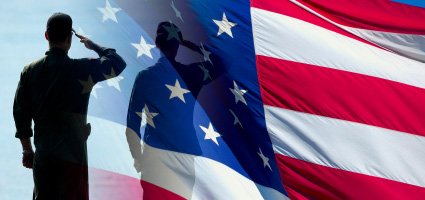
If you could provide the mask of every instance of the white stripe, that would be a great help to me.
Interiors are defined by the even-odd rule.
[[[255,184],[262,195],[263,198],[267,200],[289,200],[289,197],[286,196],[276,190],[272,188],[266,187],[259,184]]]
[[[349,171],[388,179],[418,186],[425,187],[425,174],[423,169],[425,165],[425,138],[420,136],[404,133],[382,128],[336,119],[293,111],[285,109],[269,106],[265,106],[266,124],[274,147],[275,153],[326,166]]]
[[[181,196],[188,199],[287,199],[287,197],[275,190],[255,183],[240,174],[232,169],[216,161],[203,157],[169,151],[155,148],[145,144],[143,145],[142,164],[142,175],[137,174],[133,166],[133,162],[126,139],[125,134],[126,127],[122,125],[106,120],[94,117],[88,117],[93,131],[88,142],[89,162],[89,166],[122,174],[147,181]],[[91,186],[101,184],[93,183],[97,179],[91,179]],[[91,187],[92,192],[101,188]]]
[[[289,199],[286,196],[273,189],[254,183],[230,168],[220,163],[210,159],[202,157],[195,157],[195,167],[196,177],[192,199]]]
[[[143,152],[141,160],[142,164],[141,179],[148,182],[170,191],[181,196],[186,199],[190,199],[192,195],[192,189],[194,185],[195,180],[193,174],[195,173],[194,164],[194,156],[167,151],[154,148],[150,146],[145,143],[143,148]]]
[[[255,47],[256,54],[276,58],[331,68],[368,75],[395,81],[419,87],[425,88],[425,64],[416,61],[375,47],[306,22],[283,15],[255,8],[251,8]]]
[[[263,199],[261,194],[255,183],[223,164],[207,158],[169,151],[155,148],[145,144],[142,157],[143,167],[142,179],[173,192],[187,199]]]
[[[421,62],[425,62],[425,35],[404,34],[387,32],[377,31],[355,28],[350,27],[339,24],[329,19],[307,7],[295,0],[288,0],[311,13],[332,24],[355,35],[364,39],[376,45],[410,58],[415,59]]]
[[[92,130],[87,142],[88,154],[88,161],[89,167],[100,169],[122,174],[128,176],[139,179],[140,177],[133,166],[134,162],[129,150],[125,135],[126,127],[122,125],[103,119],[91,116],[88,116],[88,120],[91,124]],[[96,179],[90,179],[90,186],[93,186],[92,181]]]
[[[362,29],[347,27],[348,26],[337,25],[340,27],[370,42],[410,58],[423,62],[425,62],[425,36],[421,35],[408,34],[392,33],[388,32],[376,31]]]

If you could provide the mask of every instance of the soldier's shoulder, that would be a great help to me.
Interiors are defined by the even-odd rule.
[[[155,68],[159,68],[155,65],[153,65],[148,67],[147,67],[141,70],[140,70],[138,74],[148,74],[153,72],[157,69]]]
[[[148,73],[149,75],[150,71],[148,68],[144,68],[146,69],[143,69],[138,72],[136,77],[137,79],[145,76],[149,76]]]
[[[137,73],[136,77],[135,77],[138,82],[142,81],[146,81],[146,80],[154,78],[155,71],[154,66],[151,66],[143,69],[138,72]]]
[[[36,68],[42,65],[47,56],[44,56],[40,58],[36,60],[35,60],[32,62],[28,64],[24,67],[23,72],[25,72],[32,69]]]

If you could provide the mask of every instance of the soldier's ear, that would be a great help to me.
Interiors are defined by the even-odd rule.
[[[48,42],[49,40],[48,35],[46,30],[45,34],[45,37]]]
[[[67,43],[71,43],[72,41],[72,35],[73,35],[71,32],[67,38]]]

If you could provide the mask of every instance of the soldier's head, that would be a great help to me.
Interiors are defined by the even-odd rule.
[[[68,51],[71,46],[72,38],[72,20],[70,16],[66,14],[58,12],[56,13],[55,13],[48,19],[46,29],[45,36],[48,41],[50,46],[56,46],[64,49]]]
[[[160,22],[157,28],[157,33],[155,41],[157,47],[167,56],[171,57],[175,57],[177,54],[178,49],[180,44],[183,39],[182,34],[178,27],[172,23],[168,22]]]

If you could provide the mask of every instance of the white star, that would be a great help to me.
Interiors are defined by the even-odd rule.
[[[248,90],[240,90],[237,85],[235,81],[234,82],[234,89],[230,88],[229,88],[234,95],[235,97],[235,101],[237,104],[239,100],[240,101],[245,104],[247,105],[247,103],[243,96],[247,91]]]
[[[119,81],[120,81],[125,78],[121,76],[117,76],[114,71],[112,67],[111,69],[111,74],[109,75],[103,74],[105,78],[106,80],[107,78],[107,84],[108,86],[112,86],[116,88],[118,91],[122,91],[120,90]]]
[[[98,84],[95,84],[92,90],[91,94],[96,98],[97,98],[97,94],[96,90],[100,88],[104,88],[100,85]]]
[[[147,44],[142,35],[141,38],[140,43],[130,43],[138,50],[137,57],[143,56],[142,55],[144,54],[153,59],[153,57],[150,51],[151,49],[155,47],[155,45]]]
[[[175,11],[176,15],[176,17],[180,18],[184,24],[184,22],[182,18],[181,13],[175,6],[173,0],[170,4],[174,11]]]
[[[90,38],[93,36],[91,35],[85,34],[81,27],[79,27],[78,30],[78,34],[85,36],[86,38]]]
[[[204,72],[204,76],[203,81],[204,81],[208,78],[210,78],[211,81],[212,79],[210,75],[208,70],[203,66],[202,61],[200,66],[199,64],[198,67],[200,67],[203,72]]]
[[[165,26],[164,24],[164,27],[167,31],[168,33],[167,40],[169,40],[173,38],[177,39],[180,43],[181,41],[181,40],[178,33],[181,31],[170,22],[172,24],[169,26]]]
[[[212,19],[219,27],[219,30],[217,36],[221,35],[224,32],[229,35],[229,36],[233,38],[232,31],[231,33],[231,28],[237,25],[237,23],[229,22],[224,12],[223,13],[223,17],[221,21]]]
[[[184,95],[185,93],[189,93],[191,91],[181,88],[179,81],[176,78],[175,86],[173,86],[166,84],[165,85],[171,92],[169,100],[175,97],[177,97],[183,101],[185,103]]]
[[[145,103],[144,112],[136,112],[137,115],[142,118],[142,122],[143,124],[143,119],[147,119],[146,120],[145,124],[146,123],[150,125],[154,128],[155,128],[155,125],[153,121],[153,118],[159,114],[157,113],[151,113],[148,108],[146,104]]]
[[[221,135],[219,133],[215,132],[213,127],[211,123],[210,121],[208,129],[200,125],[199,125],[201,129],[205,132],[206,136],[205,134],[204,140],[209,139],[213,140],[219,147],[219,145],[217,139],[217,137],[221,137]]]
[[[265,156],[264,155],[261,150],[261,148],[259,148],[259,151],[261,152],[257,152],[259,156],[260,156],[263,161],[264,169],[267,165],[272,172],[272,169],[269,163],[269,158]]]
[[[234,125],[238,124],[237,123],[243,128],[242,124],[241,123],[235,113],[230,109],[229,110],[234,117]]]
[[[118,23],[117,19],[115,15],[115,13],[121,10],[120,8],[115,8],[111,6],[108,0],[106,0],[106,4],[105,8],[98,8],[99,11],[103,13],[103,22],[104,22],[108,19],[110,19]]]
[[[201,47],[200,49],[202,53],[204,56],[204,61],[209,61],[212,65],[212,62],[209,57],[211,53],[212,52],[210,52],[206,50],[205,49],[201,41]]]

